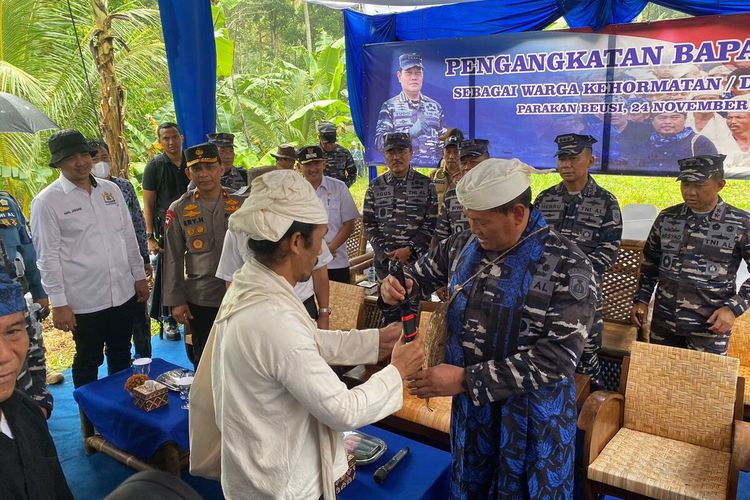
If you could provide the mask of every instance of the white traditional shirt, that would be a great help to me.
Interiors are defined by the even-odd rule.
[[[202,382],[191,390],[191,447],[197,442],[221,441],[220,460],[222,490],[227,499],[318,499],[324,491],[324,481],[328,478],[329,499],[333,481],[345,473],[347,464],[340,432],[355,429],[379,420],[400,409],[403,402],[401,378],[396,368],[389,365],[360,386],[350,389],[334,374],[329,364],[347,365],[376,362],[379,342],[378,330],[327,331],[317,329],[286,279],[253,259],[237,272],[224,300],[207,346],[211,350],[210,381],[214,407],[193,411],[192,406],[197,397],[205,404]],[[203,461],[212,450],[191,449],[191,467]],[[203,380],[206,367],[200,366],[196,379]]]
[[[355,219],[359,217],[359,213],[350,191],[344,182],[324,175],[321,183],[316,190],[316,194],[326,209],[328,214],[328,230],[324,237],[325,241],[329,242],[333,240],[341,228],[344,223]],[[335,250],[333,259],[328,266],[331,269],[339,269],[349,267],[349,260],[345,242]]]
[[[61,175],[38,194],[31,202],[31,223],[33,244],[37,252],[37,265],[40,271],[42,284],[53,307],[69,305],[76,314],[90,313],[121,305],[134,296],[134,281],[146,279],[143,263],[129,211],[119,187],[108,180],[91,178],[92,186],[90,194]]]
[[[236,233],[229,228],[225,235],[222,252],[215,276],[220,279],[229,282],[233,281],[232,277],[235,272],[240,269],[245,262],[250,260],[252,253],[248,247],[247,243],[248,239],[247,235],[241,235]],[[297,283],[294,288],[295,293],[299,298],[303,302],[314,295],[314,288],[313,279],[312,277],[306,281]],[[317,270],[329,264],[333,258],[324,240],[321,246],[321,253],[313,270]]]

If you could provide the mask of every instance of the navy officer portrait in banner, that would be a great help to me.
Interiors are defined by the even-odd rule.
[[[412,164],[419,166],[434,167],[438,165],[442,155],[439,137],[446,129],[443,107],[437,102],[421,93],[424,79],[424,68],[421,55],[416,53],[400,54],[397,76],[402,88],[400,93],[384,102],[379,113],[376,127],[375,146],[382,153],[385,133],[405,132],[411,135],[413,153]]]

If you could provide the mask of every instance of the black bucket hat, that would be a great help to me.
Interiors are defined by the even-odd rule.
[[[48,147],[51,153],[50,166],[56,169],[56,164],[68,157],[74,154],[82,152],[87,152],[93,156],[97,151],[89,143],[82,133],[74,129],[64,129],[52,135],[48,141]]]

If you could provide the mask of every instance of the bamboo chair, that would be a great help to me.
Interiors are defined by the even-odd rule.
[[[329,320],[329,329],[334,330],[349,330],[358,328],[364,302],[364,289],[358,286],[330,281],[329,302],[331,309],[331,314]]]
[[[350,260],[362,255],[365,253],[366,245],[366,240],[363,225],[362,218],[358,217],[355,221],[355,228],[353,232],[345,242],[347,253]]]
[[[586,494],[588,499],[608,494],[624,498],[641,498],[650,497],[675,499],[692,498],[715,499],[735,498],[739,471],[750,466],[750,424],[742,421],[744,380],[738,376],[739,364],[737,359],[689,350],[639,342],[634,342],[631,349],[631,355],[624,360],[620,392],[596,391],[586,401],[578,419],[578,427],[585,432],[583,459],[587,471]]]
[[[644,241],[628,240],[623,240],[620,249],[617,260],[602,278],[602,286],[601,291],[604,322],[602,336],[602,344],[600,355],[604,371],[603,377],[606,388],[615,389],[619,384],[619,373],[623,357],[629,354],[632,343],[638,340],[648,341],[647,329],[639,329],[631,323],[631,314],[634,303],[633,299],[638,283],[643,256]]]
[[[345,243],[349,260],[350,274],[350,283],[355,284],[365,279],[364,270],[372,266],[374,256],[374,252],[366,252],[367,241],[361,216],[355,220],[355,227],[354,231],[346,241]]]
[[[729,342],[727,355],[739,359],[740,365],[738,374],[746,380],[750,379],[750,312],[747,312],[737,318],[733,326]],[[745,386],[744,398],[745,402],[744,416],[750,416],[750,383]]]

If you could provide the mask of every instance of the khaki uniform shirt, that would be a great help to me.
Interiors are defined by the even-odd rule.
[[[174,306],[189,302],[200,306],[217,307],[221,304],[225,289],[224,281],[214,276],[220,259],[229,216],[241,207],[244,198],[229,193],[224,189],[220,200],[202,200],[198,190],[190,190],[172,204],[167,212],[165,225],[166,241],[164,260],[163,291],[163,305]]]

